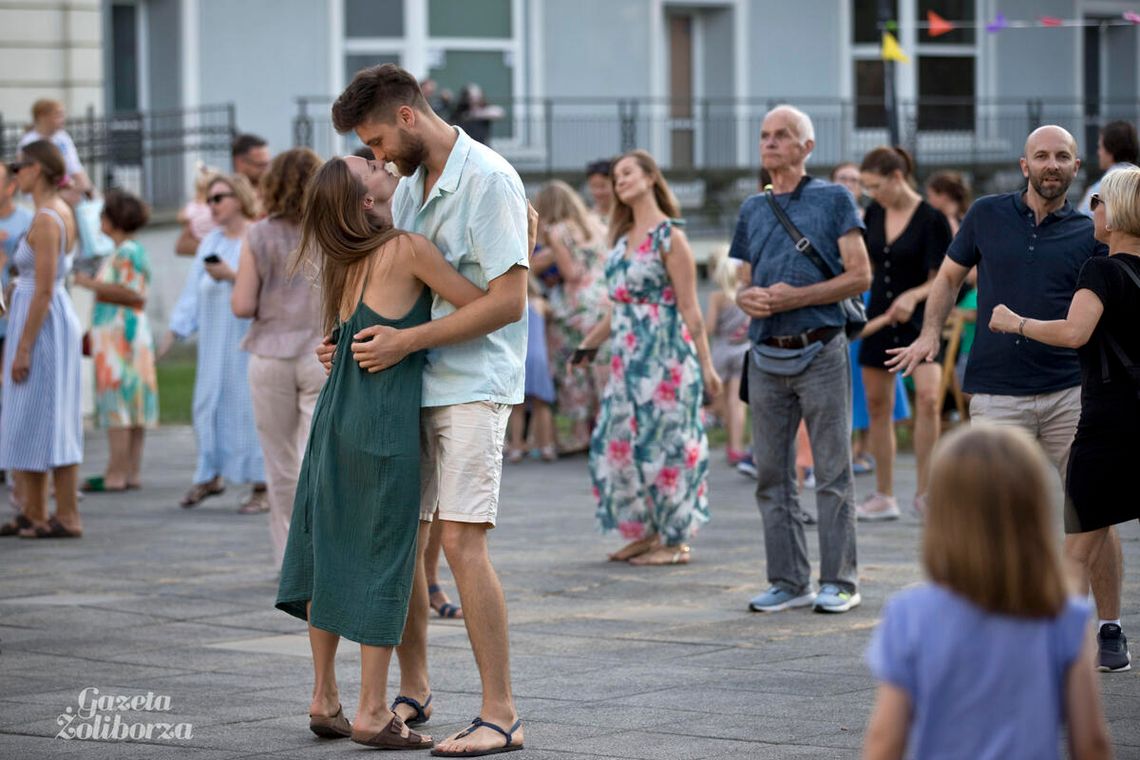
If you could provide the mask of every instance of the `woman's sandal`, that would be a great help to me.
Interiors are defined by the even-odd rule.
[[[413,698],[401,695],[397,696],[390,707],[394,714],[397,706],[403,704],[411,707],[416,711],[414,715],[404,720],[405,725],[412,728],[425,724],[430,720],[431,714],[427,711],[432,701],[432,696],[429,692],[428,696],[422,704]]]
[[[21,531],[33,529],[35,527],[33,522],[22,513],[17,515],[14,519],[4,524],[0,525],[0,536],[11,536],[18,535]]]
[[[430,606],[441,618],[454,619],[462,619],[462,609],[460,605],[455,605],[449,601],[444,602],[437,606],[429,601]],[[428,589],[429,593],[429,597],[438,593],[444,593],[438,584],[431,584]]]
[[[106,484],[105,476],[94,476],[84,479],[80,486],[80,492],[85,493],[122,492],[128,490],[129,486],[125,485],[117,488],[109,487]]]
[[[398,715],[393,714],[392,718],[384,728],[371,735],[359,732],[353,729],[351,733],[351,740],[356,743],[375,748],[389,750],[414,750],[427,749],[434,746],[434,741],[429,737],[420,734],[408,728]],[[403,735],[406,730],[408,735]]]
[[[208,497],[219,495],[225,491],[225,484],[215,485],[217,478],[200,483],[194,484],[187,492],[180,501],[180,506],[184,508],[191,508],[196,506]]]
[[[352,726],[344,715],[342,706],[338,705],[338,711],[333,716],[315,716],[310,713],[310,730],[320,738],[335,739],[352,736]]]
[[[73,530],[66,527],[59,521],[57,517],[53,516],[48,519],[47,524],[39,525],[33,525],[20,531],[18,537],[33,539],[58,538],[81,538],[83,534],[82,530]]]
[[[688,564],[691,557],[691,548],[687,545],[682,544],[675,546],[661,546],[651,551],[629,560],[631,565],[640,566],[659,566],[683,564]],[[650,558],[653,554],[658,554],[657,558]]]
[[[451,751],[446,751],[435,749],[430,753],[434,756],[447,757],[477,757],[520,750],[524,749],[524,744],[512,744],[513,735],[522,725],[521,719],[516,721],[509,730],[505,730],[501,727],[477,717],[469,726],[454,737],[456,739],[464,738],[480,728],[486,728],[498,732],[506,739],[504,746],[479,750]]]
[[[653,550],[658,547],[656,536],[632,542],[624,547],[615,552],[608,555],[609,561],[620,562],[627,562],[638,556]]]

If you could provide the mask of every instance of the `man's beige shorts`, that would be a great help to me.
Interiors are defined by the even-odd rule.
[[[496,525],[505,434],[511,409],[509,405],[482,401],[448,406],[423,408],[421,418],[421,521],[431,521],[437,510],[440,520]]]

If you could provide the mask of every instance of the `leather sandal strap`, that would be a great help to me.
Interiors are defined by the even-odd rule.
[[[394,711],[396,706],[403,704],[411,707],[417,712],[412,720],[419,721],[426,721],[427,717],[425,711],[432,701],[432,696],[430,693],[427,698],[422,704],[417,700],[413,698],[401,695],[397,696],[391,705],[391,709]]]
[[[497,732],[506,738],[506,744],[503,746],[511,746],[514,732],[521,726],[522,721],[519,719],[512,725],[509,731],[496,724],[485,721],[477,716],[468,727],[454,737],[457,738],[465,738],[479,728],[488,728]]]

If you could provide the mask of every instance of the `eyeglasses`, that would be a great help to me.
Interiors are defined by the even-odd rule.
[[[1099,193],[1093,193],[1090,198],[1090,210],[1094,211],[1104,202],[1099,194]]]
[[[221,203],[224,199],[228,198],[235,197],[235,193],[229,192],[231,193],[220,193],[209,196],[205,199],[207,204],[213,205]]]

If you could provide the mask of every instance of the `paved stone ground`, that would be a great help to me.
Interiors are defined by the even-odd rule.
[[[595,536],[584,459],[510,466],[504,478],[502,523],[491,542],[510,606],[514,687],[527,728],[528,758],[857,758],[875,689],[861,658],[885,596],[920,577],[915,563],[920,529],[914,518],[859,529],[864,606],[844,616],[826,616],[799,611],[764,617],[746,612],[746,602],[764,584],[759,520],[747,480],[725,467],[718,451],[713,472],[713,520],[696,540],[692,565],[672,568],[637,568],[603,561],[619,540]],[[299,622],[272,608],[276,588],[264,518],[236,515],[237,488],[189,513],[175,505],[192,471],[193,441],[188,429],[170,428],[154,434],[147,449],[147,489],[124,496],[90,496],[83,505],[87,538],[72,543],[0,539],[0,758],[41,758],[316,758],[350,756],[363,750],[346,742],[319,742],[307,731],[306,710],[312,681],[306,639]],[[192,723],[191,739],[114,742],[56,740],[57,717],[77,710],[79,692],[92,685],[102,694],[169,696],[170,712],[119,713],[128,722]],[[431,661],[437,711],[429,730],[438,737],[460,727],[478,712],[478,680],[461,623],[438,621],[431,625]],[[1100,678],[1118,757],[1140,757],[1140,672]],[[1127,628],[1140,640],[1140,531],[1131,524],[1125,534]],[[359,648],[345,641],[339,661],[343,703],[351,716],[359,690]],[[85,472],[97,472],[106,454],[102,436],[91,435]],[[900,493],[909,498],[913,482],[912,460],[901,460]]]

